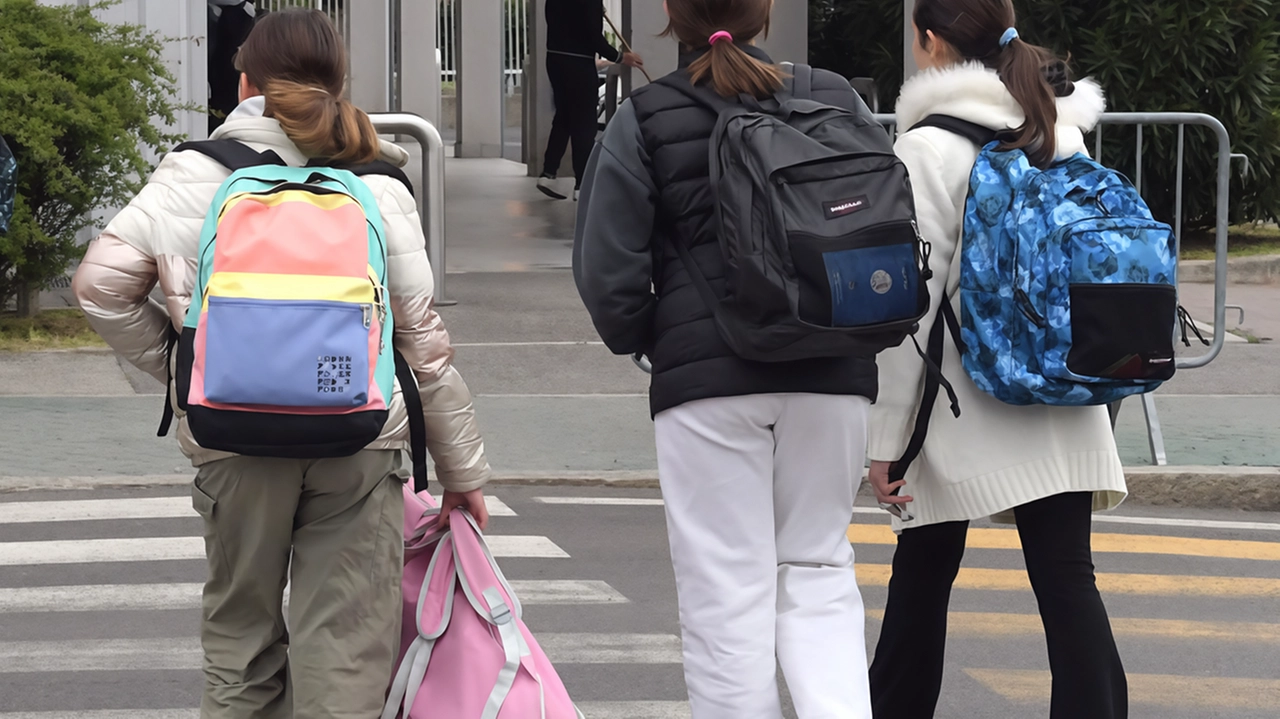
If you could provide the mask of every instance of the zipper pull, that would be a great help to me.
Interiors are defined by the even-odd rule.
[[[1047,327],[1047,322],[1034,308],[1028,295],[1021,289],[1016,289],[1014,295],[1017,302],[1022,313],[1034,324],[1039,328],[1043,329]]]
[[[371,327],[373,311],[372,305],[361,305],[363,322],[363,326],[367,329]]]

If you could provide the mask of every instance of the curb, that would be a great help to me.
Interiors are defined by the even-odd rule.
[[[1167,467],[1125,467],[1129,493],[1127,503],[1146,506],[1278,512],[1280,508],[1280,467]],[[622,489],[656,489],[659,485],[656,470],[614,471],[510,472],[497,474],[491,482],[493,486],[562,487],[604,487]],[[84,490],[177,487],[189,485],[193,475],[161,475],[80,477],[0,477],[0,494],[44,490]],[[860,496],[870,496],[870,487],[864,484],[860,489]]]
[[[1257,256],[1228,258],[1228,279],[1230,284],[1273,284],[1280,283],[1280,255],[1261,255]],[[1186,260],[1179,263],[1178,276],[1180,282],[1212,284],[1215,280],[1215,260]]]

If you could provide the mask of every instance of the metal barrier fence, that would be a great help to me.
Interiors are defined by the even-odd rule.
[[[285,7],[294,6],[308,7],[322,10],[328,13],[338,27],[344,39],[350,37],[350,15],[346,8],[347,0],[257,0],[256,6],[261,10],[270,11],[280,10]]]
[[[1200,368],[1209,364],[1220,354],[1225,344],[1226,325],[1227,255],[1230,201],[1230,183],[1231,161],[1243,157],[1231,153],[1229,133],[1217,118],[1201,113],[1105,113],[1096,132],[1095,158],[1102,160],[1102,126],[1137,126],[1135,187],[1142,192],[1142,169],[1144,156],[1143,128],[1147,126],[1177,126],[1178,146],[1176,159],[1175,232],[1177,246],[1180,251],[1182,237],[1183,177],[1185,150],[1185,129],[1187,125],[1205,127],[1212,131],[1218,144],[1216,185],[1214,335],[1208,351],[1202,355],[1179,360],[1177,364],[1180,370]],[[1147,393],[1142,399],[1153,463],[1160,466],[1168,464],[1163,435],[1153,395]],[[875,120],[892,131],[897,126],[894,114],[875,114]],[[642,371],[652,372],[649,359],[638,355],[632,359]],[[1119,409],[1118,405],[1112,408],[1113,423]]]
[[[503,27],[501,32],[505,92],[509,95],[515,94],[522,85],[524,59],[529,51],[529,37],[528,24],[530,0],[503,0]],[[440,58],[441,82],[455,82],[457,75],[457,63],[458,13],[463,0],[438,0],[437,46]]]
[[[369,116],[379,134],[408,136],[418,142],[422,149],[421,188],[415,195],[433,273],[436,306],[446,306],[457,304],[447,299],[446,285],[445,194],[445,155],[444,144],[438,131],[434,125],[421,116],[409,113],[374,113]]]

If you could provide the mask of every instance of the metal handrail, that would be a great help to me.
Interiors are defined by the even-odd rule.
[[[374,113],[369,116],[379,134],[406,135],[418,142],[422,149],[422,189],[417,193],[416,200],[426,242],[426,247],[433,274],[435,304],[442,307],[457,303],[447,300],[446,289],[445,179],[445,148],[440,134],[433,124],[421,116],[410,113]]]

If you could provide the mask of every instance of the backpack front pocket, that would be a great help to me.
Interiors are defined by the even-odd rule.
[[[368,403],[370,376],[370,326],[373,316],[373,306],[340,302],[237,299],[210,296],[205,324],[204,395],[213,403],[280,407],[345,409],[361,407]]]
[[[920,272],[915,233],[909,222],[880,225],[839,237],[823,237],[794,233],[788,237],[798,282],[798,313],[801,320],[820,327],[844,328],[876,325],[918,317],[921,313],[919,302]]]

